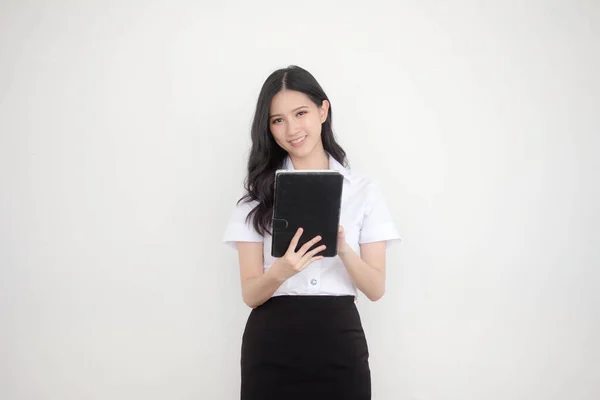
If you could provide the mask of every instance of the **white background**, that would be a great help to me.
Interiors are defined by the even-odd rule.
[[[214,2],[190,1],[2,1],[0,5],[0,399],[29,399],[236,399],[239,395],[239,363],[241,335],[249,309],[241,302],[237,255],[219,242],[225,225],[242,188],[253,108],[263,80],[275,69],[297,63],[313,73],[331,98],[335,131],[355,170],[379,180],[404,240],[389,252],[387,294],[377,304],[361,298],[360,307],[370,347],[374,400],[532,400],[590,400],[600,398],[600,211],[599,175],[600,125],[600,3],[596,1],[394,1],[386,2],[280,1]]]

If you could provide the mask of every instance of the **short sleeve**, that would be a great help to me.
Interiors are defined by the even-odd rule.
[[[365,213],[359,239],[359,244],[382,241],[387,241],[388,246],[393,243],[402,241],[395,224],[380,186],[374,182],[370,182],[366,188],[367,194],[366,198]]]
[[[252,225],[252,221],[245,222],[250,211],[258,204],[255,202],[243,202],[236,205],[229,220],[222,239],[223,243],[237,250],[236,242],[263,242],[264,238],[256,231]]]

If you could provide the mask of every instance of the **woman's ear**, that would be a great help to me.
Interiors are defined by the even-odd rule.
[[[323,100],[322,104],[319,110],[320,114],[321,123],[324,123],[326,120],[328,115],[329,107],[330,104],[329,103],[327,100]]]

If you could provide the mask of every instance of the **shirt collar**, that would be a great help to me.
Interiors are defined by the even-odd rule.
[[[351,172],[327,152],[329,160],[329,169],[339,171],[345,179],[351,184],[353,179]],[[285,159],[283,165],[283,169],[288,170],[294,171],[295,169],[288,154]]]

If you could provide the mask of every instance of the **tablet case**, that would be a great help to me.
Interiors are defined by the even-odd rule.
[[[272,240],[271,255],[276,258],[282,257],[287,251],[293,237],[299,228],[303,227],[303,233],[299,241],[296,251],[317,235],[321,236],[322,240],[310,249],[326,244],[327,248],[319,254],[325,257],[333,257],[337,255],[337,236],[340,218],[343,183],[343,176],[336,170],[277,170],[275,180],[274,207],[272,229]]]

